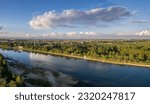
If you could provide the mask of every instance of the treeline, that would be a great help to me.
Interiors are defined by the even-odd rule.
[[[78,56],[86,58],[92,58],[100,60],[117,62],[121,62],[146,64],[150,64],[150,40],[55,40],[51,41],[41,40],[14,40],[10,41],[11,40],[7,41],[0,42],[0,46],[7,47],[12,47],[17,48],[20,46],[24,49],[40,51],[51,53],[65,54],[68,55]]]
[[[12,73],[8,70],[6,62],[2,55],[0,53],[0,87],[10,87],[23,86],[23,82],[22,78],[18,75],[16,75]]]

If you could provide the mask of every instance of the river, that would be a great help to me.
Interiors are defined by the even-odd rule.
[[[95,62],[79,59],[65,57],[49,55],[23,51],[7,50],[0,49],[0,53],[1,53],[5,56],[24,64],[25,65],[31,67],[38,67],[42,68],[42,71],[53,70],[57,72],[60,72],[66,75],[70,76],[79,80],[81,82],[76,86],[88,86],[107,87],[111,86],[116,87],[145,87],[149,86],[150,88],[150,68],[142,67],[131,66],[125,65],[118,65],[105,63],[99,62]]]

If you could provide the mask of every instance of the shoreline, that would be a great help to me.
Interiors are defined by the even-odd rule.
[[[8,48],[0,46],[0,48],[5,49],[9,49],[21,51],[33,52],[37,53],[46,54],[52,55],[65,57],[79,59],[90,61],[99,62],[110,64],[121,65],[133,66],[138,67],[145,67],[150,68],[150,65],[146,64],[142,64],[130,63],[124,62],[126,63],[120,62],[115,62],[111,61],[103,60],[96,59],[87,57],[88,58],[80,57],[82,56],[69,55],[57,53],[47,52],[34,50],[28,49],[23,49],[19,50],[18,48],[14,48],[8,47]]]
[[[90,61],[96,62],[100,62],[109,64],[122,65],[132,66],[141,67],[146,67],[150,68],[150,65],[145,65],[147,64],[143,65],[145,64],[140,64],[128,63],[114,62],[103,60],[94,59],[90,58],[86,58],[79,56],[68,55],[64,54],[52,53],[47,52],[46,54],[54,55],[58,56],[62,56],[65,57],[78,59]],[[33,52],[35,52],[34,50]],[[40,53],[42,53],[41,51]],[[38,52],[37,51],[37,53],[38,53]]]

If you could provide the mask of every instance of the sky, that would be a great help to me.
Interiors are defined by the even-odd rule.
[[[51,39],[56,38],[61,39],[76,39],[85,38],[89,39],[106,38],[145,38],[150,38],[150,0],[0,0],[0,37],[3,38],[42,38]]]

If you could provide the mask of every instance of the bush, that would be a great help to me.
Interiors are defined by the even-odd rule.
[[[2,78],[0,78],[0,87],[5,87],[7,83],[6,79]]]
[[[23,78],[22,80],[21,76],[18,75],[15,79],[16,82],[18,86],[21,86],[23,83]]]
[[[17,83],[15,81],[11,80],[7,85],[9,87],[17,87]]]
[[[23,79],[20,77],[22,76],[16,75],[12,73],[8,70],[6,61],[5,60],[1,54],[0,55],[0,86],[2,87],[6,86],[10,87],[23,86]]]

